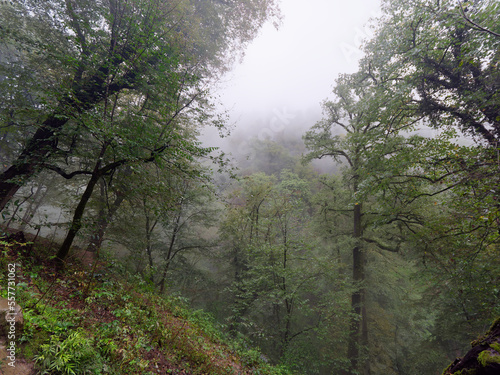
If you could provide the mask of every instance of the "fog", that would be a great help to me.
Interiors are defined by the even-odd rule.
[[[218,140],[218,132],[214,129],[205,129],[202,139],[207,145],[218,146],[238,157],[248,153],[247,142],[249,138],[269,139],[286,136],[300,138],[303,133],[321,118],[321,102],[329,97],[335,78],[342,73],[351,73],[357,70],[357,63],[362,54],[361,49],[362,41],[373,34],[370,19],[380,14],[380,2],[376,0],[356,0],[352,2],[324,0],[282,0],[281,7],[283,18],[282,23],[278,30],[271,24],[265,25],[257,38],[248,47],[243,61],[235,66],[219,83],[216,94],[220,96],[220,111],[228,114],[231,136]]]

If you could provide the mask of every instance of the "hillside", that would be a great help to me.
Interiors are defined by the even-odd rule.
[[[162,298],[153,292],[153,288],[140,278],[127,275],[115,262],[103,259],[96,262],[90,253],[75,251],[62,274],[56,272],[51,250],[47,241],[38,240],[34,243],[27,241],[22,234],[2,238],[0,245],[2,270],[12,271],[14,263],[16,281],[15,300],[23,309],[24,324],[16,332],[16,374],[21,374],[21,365],[27,375],[34,366],[37,373],[48,374],[273,374],[287,374],[285,370],[270,366],[259,352],[250,348],[242,341],[229,340],[208,315],[201,311],[191,311],[180,297],[167,296]],[[1,297],[7,298],[8,272],[2,272],[0,277]],[[2,358],[1,371],[7,373],[9,367],[7,359]]]

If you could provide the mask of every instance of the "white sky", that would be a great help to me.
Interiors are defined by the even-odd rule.
[[[330,95],[332,86],[339,73],[354,72],[357,68],[357,61],[361,55],[359,48],[362,39],[370,36],[371,30],[366,24],[370,18],[379,14],[379,0],[281,0],[281,7],[284,20],[278,31],[271,25],[266,25],[258,36],[248,48],[243,63],[236,66],[224,81],[219,92],[223,103],[230,112],[232,119],[239,118],[247,113],[261,113],[286,108],[290,111],[300,111],[316,107]]]

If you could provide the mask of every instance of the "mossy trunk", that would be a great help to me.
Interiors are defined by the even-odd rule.
[[[496,375],[500,374],[500,317],[493,324],[489,331],[481,338],[471,343],[472,349],[462,358],[457,358],[443,373],[443,375]]]

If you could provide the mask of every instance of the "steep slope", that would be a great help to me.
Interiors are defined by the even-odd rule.
[[[265,362],[259,352],[248,348],[244,342],[235,342],[228,339],[207,314],[201,311],[191,311],[180,297],[163,297],[156,294],[154,288],[141,278],[128,275],[115,263],[103,260],[96,261],[87,253],[78,252],[72,257],[63,274],[56,274],[54,262],[49,255],[53,253],[42,240],[33,245],[20,236],[1,239],[0,248],[4,255],[0,261],[0,268],[5,269],[15,263],[15,301],[23,307],[24,327],[16,333],[16,363],[21,364],[21,356],[33,364],[39,373],[50,374],[261,374],[287,374],[287,370],[271,366]],[[7,297],[7,273],[3,272],[0,281],[2,297]],[[2,365],[2,371],[9,365],[4,361]]]

